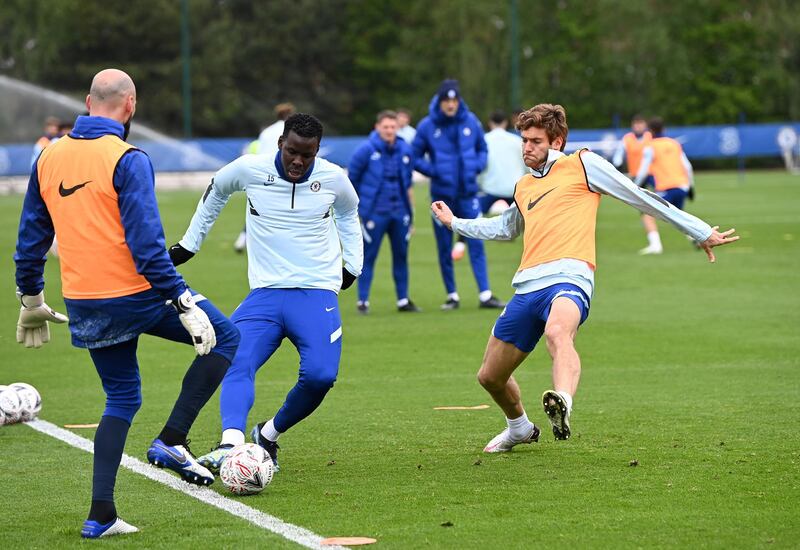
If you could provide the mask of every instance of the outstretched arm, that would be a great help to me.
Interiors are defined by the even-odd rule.
[[[720,233],[717,227],[711,227],[702,220],[673,206],[654,193],[636,186],[602,157],[590,152],[581,153],[581,159],[585,167],[590,189],[596,192],[610,195],[646,214],[650,215],[669,223],[696,241],[706,252],[710,261],[714,263],[715,257],[711,248],[737,241],[739,237],[734,235],[734,229]]]
[[[199,251],[203,241],[207,236],[220,213],[226,204],[231,194],[245,188],[248,175],[247,163],[251,161],[244,156],[228,164],[217,172],[201,198],[187,230],[180,242],[169,250],[173,256],[176,245],[188,253],[181,256],[189,256],[179,263],[186,261]]]
[[[462,219],[455,217],[449,207],[442,201],[435,201],[430,207],[437,222],[466,237],[484,240],[511,240],[523,231],[523,220],[515,204],[504,211],[502,215],[490,218]]]

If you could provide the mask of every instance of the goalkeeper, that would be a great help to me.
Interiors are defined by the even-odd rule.
[[[24,201],[15,256],[17,292],[22,305],[17,328],[17,341],[35,349],[49,341],[48,322],[65,323],[68,319],[45,305],[43,296],[45,255],[57,233],[59,243],[62,286],[73,344],[88,350],[106,393],[106,407],[95,435],[92,504],[81,534],[87,539],[138,531],[118,517],[114,502],[115,480],[130,425],[141,404],[141,385],[136,353],[139,334],[145,333],[195,346],[198,355],[184,376],[182,388],[168,421],[146,454],[155,466],[171,468],[192,484],[207,485],[213,482],[213,475],[196,461],[187,447],[187,434],[199,412],[222,381],[239,343],[238,329],[204,297],[191,291],[173,266],[168,255],[155,196],[153,167],[144,153],[125,142],[136,105],[136,91],[132,79],[122,71],[107,68],[94,77],[86,103],[90,116],[79,116],[72,132],[45,150],[34,165]]]

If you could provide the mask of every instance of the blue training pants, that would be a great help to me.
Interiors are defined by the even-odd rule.
[[[387,214],[371,216],[368,220],[362,222],[362,229],[364,240],[364,263],[361,275],[357,280],[358,284],[358,300],[364,302],[368,301],[374,272],[374,267],[383,239],[384,234],[388,233],[392,252],[393,277],[395,285],[397,300],[408,298],[408,283],[409,277],[407,257],[410,237],[411,221],[411,215],[399,215]]]
[[[287,395],[284,403],[274,418],[275,429],[283,433],[309,415],[319,406],[337,377],[341,353],[342,328],[336,293],[330,290],[318,289],[292,289],[258,288],[251,291],[230,318],[241,333],[241,341],[234,359],[223,380],[220,401],[222,428],[245,431],[247,416],[255,401],[255,374],[279,347],[284,338],[288,338],[298,350],[300,357],[299,380]]]
[[[434,216],[433,225],[437,246],[440,269],[447,293],[456,293],[456,285],[452,258],[451,254],[453,235],[452,231],[440,223]],[[466,238],[471,265],[479,291],[482,292],[490,289],[484,245],[481,240]],[[467,219],[474,219],[481,216],[480,204],[477,197],[452,199],[432,196],[433,201],[442,200],[450,207],[456,217]]]
[[[131,423],[142,402],[141,391],[141,382],[136,354],[138,339],[138,335],[131,339],[108,346],[88,349],[102,383],[106,396],[106,406],[103,416],[113,416]],[[226,317],[207,299],[201,299],[196,305],[206,312],[216,332],[217,344],[211,352],[225,357],[229,362],[233,358],[239,339],[238,331],[231,321]],[[181,323],[177,311],[170,305],[164,304],[163,299],[159,299],[161,314],[156,322],[142,331],[143,333],[190,345],[192,345],[191,337]]]

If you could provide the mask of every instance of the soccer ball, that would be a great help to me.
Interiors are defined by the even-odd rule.
[[[9,424],[17,422],[21,419],[23,406],[20,397],[15,389],[3,385],[0,389],[0,408],[5,415],[4,423]]]
[[[10,385],[9,388],[16,390],[22,404],[21,421],[27,421],[36,418],[41,410],[41,396],[34,386],[26,383],[18,382]]]
[[[274,473],[274,466],[272,460],[263,448],[250,442],[235,447],[227,454],[220,468],[220,478],[224,486],[233,493],[239,495],[247,495],[260,493],[271,481]]]

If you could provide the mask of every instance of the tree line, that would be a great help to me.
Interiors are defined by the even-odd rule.
[[[451,0],[186,0],[191,41],[191,115],[194,136],[250,136],[272,121],[272,106],[285,100],[320,117],[331,134],[366,134],[377,111],[389,107],[409,107],[417,120],[426,114],[429,100],[444,77],[458,78],[467,104],[483,119],[496,108],[508,110],[541,102],[556,102],[566,106],[572,127],[606,127],[618,120],[623,126],[634,113],[659,114],[671,125],[733,123],[744,112],[749,122],[800,119],[800,11],[792,0]],[[182,133],[181,0],[5,0],[0,6],[0,73],[33,82],[82,99],[93,73],[110,65],[128,71],[138,84],[138,117],[176,137]],[[513,54],[518,57],[518,90],[512,90]],[[511,35],[516,20],[517,40]]]

